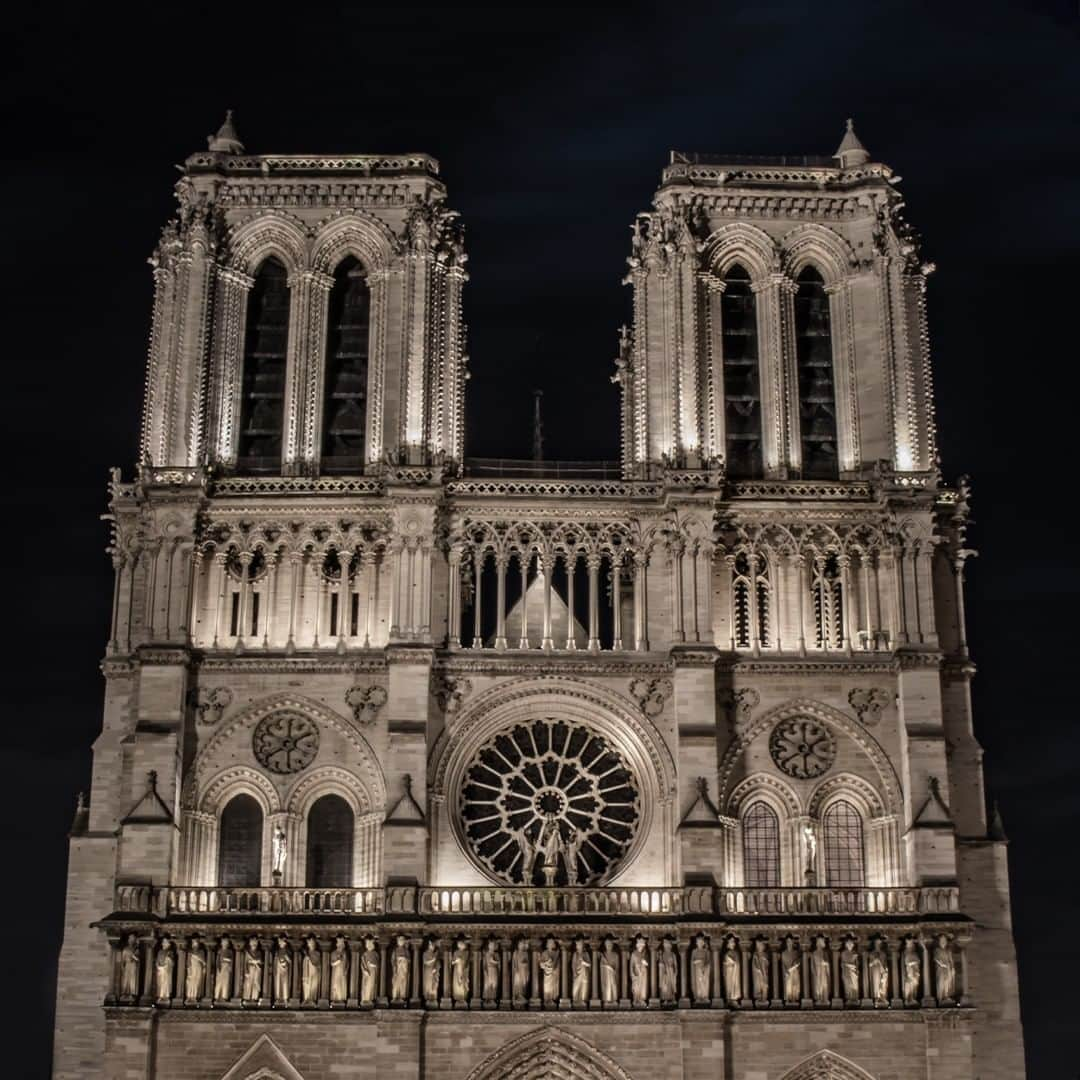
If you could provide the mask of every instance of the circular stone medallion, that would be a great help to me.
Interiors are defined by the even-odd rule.
[[[581,886],[601,883],[610,877],[633,844],[640,820],[640,783],[622,755],[601,735],[582,723],[545,717],[518,724],[494,736],[476,752],[464,775],[459,808],[463,830],[472,857],[493,876],[512,885],[556,884]]]
[[[836,745],[833,735],[823,724],[809,717],[795,717],[780,722],[774,728],[769,739],[769,748],[772,759],[779,769],[787,775],[799,779],[811,779],[823,774],[835,763]]]
[[[275,712],[260,721],[253,734],[253,749],[256,759],[271,772],[284,775],[300,772],[314,760],[319,747],[319,733],[315,722],[298,712]]]

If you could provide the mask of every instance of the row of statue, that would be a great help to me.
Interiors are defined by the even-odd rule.
[[[445,944],[429,938],[422,948],[398,934],[388,955],[387,987],[382,986],[382,953],[375,938],[368,936],[355,948],[340,934],[327,951],[314,936],[305,937],[297,954],[286,935],[280,933],[272,950],[253,935],[241,949],[226,935],[210,949],[195,936],[184,951],[183,987],[176,986],[178,951],[170,937],[161,938],[152,951],[151,984],[142,995],[162,1004],[171,1000],[281,1004],[412,1003],[464,1005],[475,999],[483,1003],[609,1005],[624,1001],[633,1005],[687,1003],[738,1006],[776,1004],[890,1004],[890,996],[906,1005],[917,1005],[930,978],[938,1004],[957,1002],[957,960],[950,937],[940,933],[932,947],[909,937],[892,955],[879,937],[864,951],[850,935],[832,948],[824,936],[816,936],[805,948],[790,934],[774,947],[762,937],[744,944],[731,934],[715,949],[702,933],[683,951],[670,937],[651,942],[640,936],[620,946],[609,936],[597,947],[580,938],[561,944],[549,936],[538,949],[525,938],[505,947],[493,938],[476,944],[461,938]],[[140,998],[140,943],[133,933],[120,946],[117,975],[120,1001]],[[412,986],[414,955],[419,963],[418,986]],[[351,964],[359,968],[350,994]],[[271,964],[268,982],[263,967]]]

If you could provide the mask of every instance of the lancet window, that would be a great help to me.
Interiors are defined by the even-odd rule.
[[[803,477],[813,479],[834,479],[838,477],[837,427],[829,300],[821,274],[811,266],[799,273],[794,301],[799,402],[799,425]]]
[[[329,297],[322,428],[321,467],[326,472],[362,471],[364,454],[370,315],[370,294],[364,269],[354,257],[348,257],[337,268]]]
[[[768,560],[764,556],[742,552],[735,557],[733,565],[732,590],[732,632],[735,648],[767,647],[772,643],[771,606],[771,589]]]
[[[780,887],[780,841],[779,822],[775,811],[764,801],[754,801],[746,811],[742,819],[744,882],[747,888]]]
[[[318,799],[312,806],[308,816],[306,854],[306,883],[308,887],[321,888],[352,887],[353,881],[354,814],[347,802],[340,795],[328,794]]]
[[[281,469],[284,397],[289,311],[289,291],[285,267],[275,258],[271,257],[264,261],[255,276],[255,281],[248,298],[241,394],[240,420],[237,468],[247,472],[277,472]]]
[[[843,587],[839,561],[836,554],[814,559],[812,583],[812,602],[815,621],[815,646],[820,649],[838,649],[842,647],[844,638],[843,611]]]
[[[863,887],[865,883],[865,855],[862,817],[854,806],[846,800],[839,800],[827,808],[822,818],[821,827],[826,886],[836,888]]]
[[[222,812],[219,828],[218,861],[218,884],[227,887],[250,887],[260,885],[262,858],[263,815],[258,802],[249,794],[239,793],[229,801]]]
[[[735,264],[724,277],[725,286],[721,299],[721,313],[725,414],[726,467],[728,476],[737,479],[762,476],[762,421],[756,307],[748,273],[742,266]]]

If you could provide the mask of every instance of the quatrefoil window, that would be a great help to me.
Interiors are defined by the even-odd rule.
[[[271,772],[284,775],[300,772],[314,760],[319,748],[319,731],[314,721],[297,712],[282,711],[271,714],[260,721],[253,734],[253,749],[256,759]]]
[[[823,774],[834,764],[836,753],[836,744],[834,736],[823,724],[809,717],[795,717],[779,722],[774,728],[769,739],[769,748],[772,759],[779,769],[789,776],[799,779],[811,779]]]

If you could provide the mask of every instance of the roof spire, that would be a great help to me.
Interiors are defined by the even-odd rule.
[[[233,109],[228,109],[224,120],[216,135],[207,137],[209,151],[233,154],[243,154],[245,150],[244,145],[240,140],[233,122]]]
[[[533,389],[534,403],[533,430],[533,462],[543,462],[543,426],[541,416],[541,399],[544,392],[540,389]]]
[[[870,155],[854,132],[853,119],[848,118],[846,122],[846,131],[842,141],[834,155],[840,162],[841,168],[855,167],[864,164],[870,160]]]

